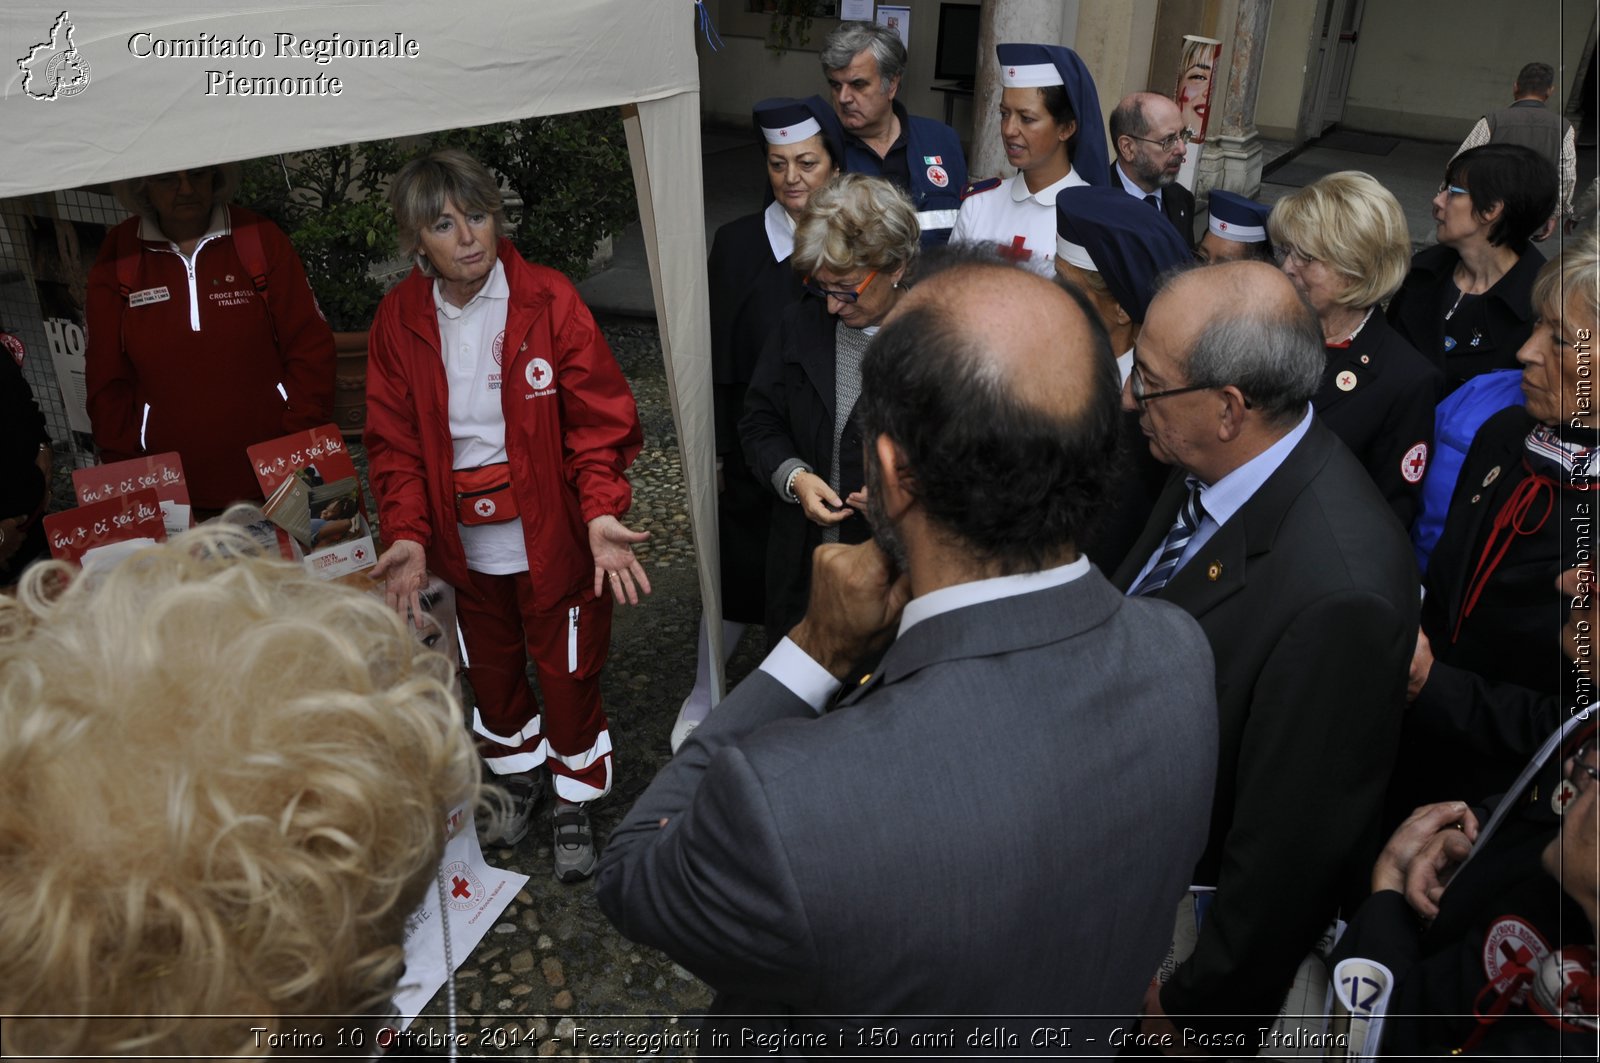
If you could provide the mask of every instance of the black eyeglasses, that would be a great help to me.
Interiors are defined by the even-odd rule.
[[[1135,362],[1129,377],[1130,390],[1135,402],[1142,406],[1156,399],[1197,391],[1212,389],[1216,386],[1197,384],[1147,393],[1140,366]]]
[[[805,290],[821,298],[832,298],[842,303],[855,303],[878,274],[878,270],[873,270],[858,284],[852,288],[836,289],[825,288],[813,283],[812,278],[809,274],[803,277],[802,284]]]
[[[1193,129],[1185,128],[1158,140],[1135,136],[1131,134],[1123,134],[1135,140],[1156,145],[1164,152],[1170,153],[1180,144],[1187,144],[1192,141],[1197,134]]]

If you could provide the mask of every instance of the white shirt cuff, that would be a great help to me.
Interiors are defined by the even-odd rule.
[[[842,688],[842,683],[786,636],[767,656],[759,667],[820,714],[829,701]]]

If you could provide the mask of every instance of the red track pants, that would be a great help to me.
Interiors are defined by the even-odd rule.
[[[529,574],[491,575],[470,571],[471,587],[458,596],[458,617],[467,654],[467,674],[477,701],[473,722],[481,756],[496,774],[530,772],[548,764],[557,797],[572,803],[602,797],[611,787],[611,742],[601,701],[599,675],[608,653],[613,602],[609,595],[593,600],[585,589],[547,612],[535,609]],[[533,659],[545,709],[543,717],[526,677],[526,659]]]

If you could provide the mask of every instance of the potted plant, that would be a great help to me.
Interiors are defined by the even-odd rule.
[[[346,436],[358,436],[364,427],[367,333],[378,304],[390,284],[404,273],[406,266],[383,272],[394,257],[395,241],[393,218],[384,195],[403,153],[392,139],[328,147],[287,156],[257,159],[245,165],[240,202],[275,221],[285,232],[301,258],[321,310],[335,334],[336,354],[335,421]]]

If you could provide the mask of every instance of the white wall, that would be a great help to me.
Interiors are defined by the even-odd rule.
[[[1256,99],[1256,124],[1262,135],[1271,139],[1294,140],[1310,60],[1313,56],[1319,27],[1315,18],[1318,6],[1315,0],[1275,0],[1272,7],[1267,43],[1263,56],[1260,87]]]
[[[1581,71],[1576,67],[1595,22],[1595,0],[1414,0],[1404,3],[1367,0],[1342,124],[1352,129],[1447,141],[1463,137],[1482,113],[1511,103],[1511,85],[1521,65],[1535,60],[1564,65],[1550,106],[1559,112]]]

